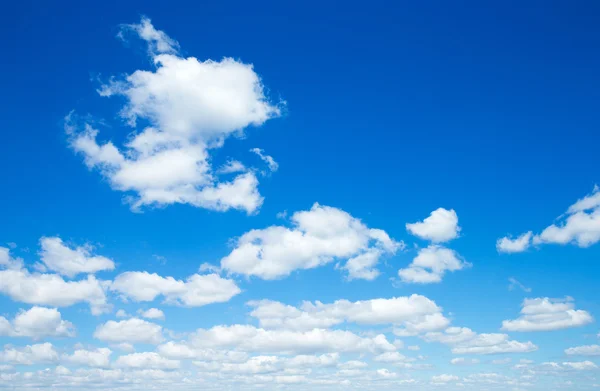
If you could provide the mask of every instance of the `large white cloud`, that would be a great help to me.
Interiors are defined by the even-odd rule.
[[[315,203],[310,210],[296,212],[291,217],[293,227],[274,226],[249,231],[237,239],[235,249],[221,260],[221,268],[231,272],[268,279],[282,278],[299,269],[311,269],[338,260],[348,260],[341,268],[346,270],[350,279],[363,279],[372,280],[380,274],[376,267],[381,256],[395,254],[405,243],[393,241],[384,230],[369,228],[357,218],[342,210],[333,207],[323,206]]]
[[[138,122],[147,122],[151,125],[134,133],[127,143],[119,148],[111,142],[97,143],[98,131],[89,125],[79,132],[70,115],[65,128],[71,135],[71,147],[84,155],[86,163],[90,168],[99,168],[114,189],[134,194],[130,200],[134,209],[147,205],[165,205],[181,203],[217,210],[240,209],[252,213],[260,207],[263,200],[257,189],[258,181],[253,171],[245,172],[226,182],[220,181],[210,164],[209,149],[221,146],[228,136],[241,133],[249,125],[259,126],[269,119],[280,115],[280,108],[267,101],[261,81],[251,65],[229,58],[218,61],[209,60],[201,61],[193,57],[183,58],[177,52],[177,43],[163,32],[155,29],[147,18],[139,24],[126,26],[126,30],[134,32],[149,43],[149,52],[156,68],[150,71],[138,70],[121,80],[113,79],[98,90],[102,96],[123,96],[127,101],[120,114],[134,129]]]
[[[454,210],[447,210],[443,208],[439,208],[430,213],[429,217],[425,218],[422,222],[410,223],[406,223],[406,229],[414,235],[424,239],[439,243],[448,241],[457,238],[461,229],[458,225],[458,216]]]
[[[167,303],[196,307],[214,303],[225,302],[241,292],[233,280],[223,278],[216,274],[208,274],[204,275],[196,274],[189,276],[186,281],[178,280],[172,277],[164,277],[146,272],[126,272],[117,276],[111,285],[110,289],[119,293],[126,298],[136,301],[152,301],[162,295]]]
[[[541,331],[556,330],[582,326],[591,323],[593,320],[592,316],[586,311],[582,310],[575,310],[573,300],[570,298],[562,299],[537,298],[533,299],[524,299],[520,317],[514,320],[505,320],[502,324],[502,329],[509,331]]]
[[[402,281],[408,283],[417,283],[422,284],[439,283],[447,271],[454,272],[471,266],[470,263],[466,262],[453,250],[437,245],[430,245],[429,247],[421,249],[408,268],[400,269],[398,274]]]
[[[431,300],[423,296],[414,294],[410,296],[385,299],[376,299],[352,302],[345,300],[339,300],[329,304],[305,302],[298,308],[277,302],[266,300],[248,303],[253,307],[251,315],[259,320],[261,327],[270,329],[307,330],[315,328],[328,328],[345,322],[365,325],[392,324],[413,332],[417,330],[426,331],[436,330],[447,326],[449,321],[441,314],[442,309]],[[436,325],[431,319],[438,319],[441,323]]]
[[[521,342],[509,339],[507,334],[492,333],[490,334],[479,334],[468,328],[454,327],[450,327],[442,332],[432,332],[426,333],[422,338],[429,342],[439,342],[451,346],[453,354],[488,354],[511,353],[524,353],[534,351],[538,349],[536,345],[531,342]]]
[[[92,246],[77,247],[73,249],[66,246],[59,237],[42,237],[40,241],[41,250],[40,257],[46,268],[71,278],[81,273],[93,273],[104,270],[113,270],[115,266],[113,261],[103,256],[91,255]]]
[[[75,336],[75,326],[70,322],[63,320],[60,313],[57,309],[40,307],[35,306],[28,310],[21,310],[15,317],[11,323],[5,318],[0,316],[0,335],[12,337],[30,337],[34,339],[39,339],[45,337],[71,337]]]
[[[94,333],[94,338],[104,341],[119,343],[140,343],[157,344],[161,343],[164,339],[162,326],[137,318],[132,318],[121,321],[109,321],[97,327]]]

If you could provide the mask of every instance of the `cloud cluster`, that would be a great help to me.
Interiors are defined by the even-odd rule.
[[[349,279],[359,279],[374,280],[380,273],[376,266],[382,256],[394,254],[404,247],[404,243],[395,241],[384,230],[369,228],[359,220],[343,210],[315,203],[310,210],[295,212],[291,217],[292,227],[273,226],[263,229],[255,229],[247,232],[237,239],[233,251],[221,260],[221,267],[229,272],[268,279],[277,279],[287,276],[295,270],[316,268],[336,260],[347,260],[341,268],[347,272]]]
[[[126,192],[131,195],[128,199],[135,210],[150,204],[159,206],[180,203],[221,211],[239,209],[253,214],[261,205],[263,200],[258,191],[258,179],[252,171],[242,173],[229,181],[221,181],[210,163],[209,150],[222,146],[227,137],[240,133],[249,126],[259,126],[268,120],[280,115],[280,108],[267,100],[261,80],[251,65],[229,58],[217,61],[180,56],[177,42],[153,27],[150,20],[143,18],[140,24],[126,25],[121,33],[133,32],[148,43],[150,57],[156,68],[152,70],[138,70],[122,79],[112,79],[98,90],[103,97],[122,96],[127,101],[120,114],[135,131],[121,148],[109,141],[102,143],[97,141],[99,131],[89,124],[77,125],[73,114],[66,117],[66,128],[72,148],[83,155],[87,166],[99,170],[115,190]],[[148,125],[139,130],[138,124]]]
[[[269,329],[308,330],[315,328],[329,328],[346,322],[364,325],[394,325],[411,332],[436,330],[447,326],[449,322],[441,313],[442,309],[431,300],[423,296],[414,294],[407,297],[398,297],[387,299],[376,299],[352,302],[345,300],[339,300],[329,304],[304,302],[299,308],[268,300],[248,303],[254,308],[250,315],[258,319],[260,326]]]

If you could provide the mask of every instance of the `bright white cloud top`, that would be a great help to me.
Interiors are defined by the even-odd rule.
[[[253,171],[242,172],[229,181],[222,181],[210,162],[210,150],[221,147],[228,137],[241,134],[248,126],[260,126],[268,120],[280,115],[280,108],[270,103],[264,93],[264,86],[252,66],[231,58],[215,61],[180,56],[177,42],[153,27],[149,19],[144,19],[138,24],[124,26],[120,36],[126,38],[131,31],[148,43],[150,56],[157,69],[151,70],[138,70],[121,79],[112,79],[98,90],[103,97],[122,96],[127,101],[119,114],[134,130],[130,138],[121,148],[110,142],[98,142],[99,131],[86,122],[80,130],[74,114],[69,115],[66,120],[66,129],[71,138],[71,147],[83,155],[87,166],[100,170],[114,189],[132,194],[128,199],[135,210],[148,205],[161,206],[178,203],[222,211],[236,208],[253,214],[262,205],[263,199],[258,190],[258,180]],[[272,172],[278,168],[273,158],[260,152],[259,156],[266,160]],[[138,124],[150,124],[140,129]]]
[[[429,217],[425,218],[422,222],[412,223],[407,223],[406,228],[410,233],[423,239],[439,243],[449,241],[458,237],[461,229],[458,225],[458,216],[454,210],[447,210],[443,208],[439,208],[430,213]]]

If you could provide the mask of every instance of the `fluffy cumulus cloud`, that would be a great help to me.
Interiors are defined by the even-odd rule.
[[[509,331],[545,331],[562,329],[582,326],[591,323],[593,320],[592,316],[586,311],[582,310],[575,310],[574,303],[572,298],[561,299],[539,298],[533,299],[524,299],[520,317],[514,320],[505,320],[502,324],[502,329]]]
[[[239,288],[233,280],[223,278],[216,274],[195,274],[189,277],[184,281],[169,277],[164,277],[146,272],[126,272],[117,276],[111,285],[110,289],[120,294],[125,298],[140,302],[152,301],[161,295],[167,303],[195,307],[221,302],[225,302],[241,292]]]
[[[275,279],[287,276],[295,270],[315,268],[336,260],[347,260],[341,268],[347,272],[349,279],[360,279],[373,280],[380,274],[376,266],[382,256],[395,254],[405,243],[394,241],[384,230],[369,228],[362,222],[345,211],[316,203],[310,210],[296,212],[291,217],[292,227],[273,226],[263,229],[255,229],[247,232],[237,239],[233,251],[221,260],[221,267],[230,272],[267,279]]]
[[[529,231],[515,238],[508,237],[504,237],[497,240],[496,247],[498,252],[505,253],[513,253],[522,252],[528,249],[530,246],[533,233]]]
[[[468,328],[460,327],[450,327],[442,332],[429,332],[424,335],[423,339],[429,342],[439,342],[451,346],[453,354],[488,354],[511,353],[524,353],[534,351],[538,349],[536,345],[531,342],[521,342],[509,339],[507,334],[492,333],[490,334],[479,334]]]
[[[430,213],[429,217],[425,218],[422,222],[410,223],[406,223],[406,229],[412,234],[426,240],[439,243],[449,241],[458,237],[461,229],[458,225],[458,216],[454,210],[447,210],[443,208],[439,208]]]
[[[156,68],[152,70],[138,70],[121,79],[112,79],[98,90],[103,97],[119,96],[125,98],[126,103],[120,114],[134,130],[126,143],[120,147],[110,141],[98,142],[99,131],[89,124],[77,125],[73,114],[66,118],[66,126],[72,148],[83,155],[88,167],[100,170],[114,189],[129,193],[128,199],[135,210],[147,205],[162,206],[179,203],[221,211],[238,208],[252,214],[261,206],[263,199],[258,190],[258,180],[253,171],[244,172],[227,181],[221,180],[217,171],[210,164],[210,151],[223,145],[226,138],[238,134],[250,126],[260,126],[268,120],[280,115],[280,108],[268,101],[260,78],[251,65],[231,58],[225,58],[220,61],[200,60],[194,57],[184,57],[179,54],[177,42],[155,28],[148,19],[142,19],[141,24],[126,25],[120,36],[127,37],[126,32],[133,33],[148,43],[150,56]],[[148,125],[140,129],[139,124]]]
[[[83,302],[88,303],[95,315],[107,311],[108,305],[103,283],[90,274],[84,279],[73,281],[67,281],[58,274],[32,273],[24,268],[21,260],[11,258],[9,253],[7,264],[0,264],[0,292],[8,296],[15,301],[29,304],[45,306],[64,307]]]
[[[600,241],[600,188],[596,185],[592,192],[569,207],[567,211],[557,219],[558,221],[545,228],[541,233],[532,236],[530,232],[524,234],[515,239],[511,239],[507,237],[498,240],[497,245],[499,251],[508,252],[518,252],[526,250],[531,244],[538,245],[553,243],[562,245],[569,244],[573,244],[580,247],[588,247]]]
[[[60,313],[57,309],[40,307],[35,306],[27,310],[21,310],[15,317],[12,322],[0,316],[0,335],[12,337],[29,337],[35,339],[39,339],[45,337],[71,337],[75,336],[75,326],[70,322],[63,320]]]
[[[421,249],[408,268],[400,269],[398,275],[403,282],[425,284],[441,282],[444,275],[447,271],[454,272],[471,266],[469,262],[464,261],[455,251],[438,245],[431,245],[426,248]]]
[[[600,356],[600,345],[587,345],[585,346],[580,346],[569,348],[565,350],[565,354],[570,355],[594,356]]]
[[[339,300],[329,304],[304,302],[299,308],[268,300],[248,303],[253,307],[251,315],[259,320],[261,327],[272,329],[305,330],[316,328],[327,328],[341,324],[345,322],[366,325],[382,325],[389,324],[398,326],[403,333],[413,335],[421,332],[441,329],[447,326],[449,322],[441,313],[442,309],[431,300],[423,296],[414,294],[407,297],[399,297],[387,299],[376,299],[353,302],[345,300]]]
[[[90,254],[93,248],[90,246],[71,248],[65,245],[61,239],[57,237],[43,237],[40,241],[41,250],[40,257],[45,267],[50,270],[71,278],[81,273],[85,273],[89,274],[104,270],[113,270],[115,266],[113,261],[105,257]]]
[[[119,343],[140,343],[157,344],[161,343],[164,339],[162,326],[137,318],[132,318],[121,321],[109,321],[97,327],[94,333],[94,338],[104,341]]]

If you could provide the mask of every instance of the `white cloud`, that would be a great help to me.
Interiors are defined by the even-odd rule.
[[[477,359],[466,359],[461,357],[459,358],[454,358],[450,360],[450,363],[454,365],[473,365],[478,364],[481,362]]]
[[[63,307],[70,306],[82,302],[88,302],[93,314],[99,314],[106,311],[108,306],[104,289],[101,283],[93,275],[88,275],[87,279],[75,281],[66,281],[59,275],[51,274],[31,273],[25,269],[9,269],[0,271],[0,292],[7,295],[16,301],[36,305]]]
[[[447,271],[451,272],[464,269],[471,266],[470,263],[463,261],[455,251],[447,248],[436,245],[430,245],[429,247],[421,249],[408,268],[400,269],[398,274],[403,282],[410,283],[418,283],[422,284],[439,283]]]
[[[531,292],[533,290],[532,289],[527,287],[513,277],[510,277],[509,280],[509,284],[510,282],[508,289],[511,291],[515,289],[516,288],[518,288],[527,293]]]
[[[235,249],[221,261],[222,268],[231,272],[268,279],[282,278],[299,269],[309,269],[321,266],[335,260],[350,259],[341,269],[347,270],[349,279],[358,278],[373,279],[379,272],[375,267],[381,255],[391,255],[404,247],[404,243],[393,241],[384,230],[369,228],[358,219],[339,209],[315,203],[311,209],[294,213],[291,218],[293,227],[273,226],[263,229],[251,230],[237,239]],[[363,255],[362,259],[352,261],[352,259]]]
[[[179,49],[179,44],[163,32],[159,30],[156,30],[152,24],[150,19],[143,16],[139,24],[126,24],[121,26],[121,30],[118,35],[121,39],[125,39],[125,33],[129,31],[133,31],[142,39],[148,42],[150,54],[161,53],[177,53]]]
[[[40,255],[42,261],[47,268],[62,275],[72,278],[81,273],[93,273],[104,270],[113,270],[115,266],[112,260],[102,256],[95,256],[91,255],[92,246],[77,247],[73,249],[65,246],[60,238],[56,237],[42,237],[40,241],[41,250]]]
[[[110,357],[112,353],[111,349],[105,348],[99,348],[94,350],[78,349],[73,352],[73,354],[64,356],[63,359],[65,361],[73,364],[86,366],[93,367],[106,368],[110,366]]]
[[[431,381],[434,383],[443,383],[454,382],[459,381],[459,377],[454,375],[442,374],[440,375],[432,376]]]
[[[556,330],[582,326],[592,322],[593,318],[587,311],[574,309],[574,304],[572,298],[559,299],[539,298],[533,299],[525,299],[522,306],[521,315],[517,320],[503,320],[502,329],[509,331],[541,331]]]
[[[138,312],[143,318],[150,319],[157,319],[164,320],[165,316],[164,317],[164,312],[156,308],[151,308],[145,311],[141,310]]]
[[[218,174],[228,174],[241,172],[245,172],[248,170],[247,169],[244,164],[236,160],[228,160],[224,165],[220,167],[217,171]]]
[[[74,150],[83,154],[89,167],[99,169],[114,189],[135,195],[129,199],[134,209],[149,205],[163,206],[176,203],[181,203],[216,210],[240,209],[250,213],[257,211],[263,201],[257,189],[258,181],[253,172],[242,173],[228,182],[220,182],[210,165],[209,149],[220,147],[228,136],[237,134],[250,125],[259,126],[269,119],[280,115],[280,109],[267,101],[260,78],[254,71],[252,66],[230,58],[219,61],[180,57],[174,41],[163,32],[155,29],[147,18],[140,23],[126,27],[148,42],[150,55],[156,67],[153,71],[137,70],[122,80],[112,80],[99,89],[101,96],[123,96],[127,102],[120,113],[134,129],[139,119],[151,124],[143,130],[135,132],[127,143],[120,148],[109,142],[100,145],[97,140],[98,131],[86,124],[84,131],[78,132],[71,118],[67,118],[66,130],[71,134],[71,145]]]
[[[42,344],[28,345],[21,348],[6,348],[0,352],[0,362],[4,362],[12,364],[25,365],[32,365],[36,364],[57,362],[59,358],[58,354],[50,343],[44,343]]]
[[[266,163],[268,167],[270,172],[274,172],[278,170],[279,166],[277,162],[270,156],[265,154],[263,149],[258,148],[253,148],[249,151],[259,156],[261,160],[262,160]]]
[[[164,277],[146,272],[126,272],[117,276],[111,285],[110,289],[120,293],[123,297],[138,301],[153,301],[159,296],[164,296],[167,303],[196,307],[214,303],[226,302],[241,291],[233,280],[223,278],[216,274],[195,274],[188,277],[185,281],[177,280],[172,277]]]
[[[26,311],[22,310],[16,315],[11,324],[8,320],[0,316],[0,335],[12,337],[30,337],[34,339],[39,339],[43,337],[71,337],[75,336],[75,328],[73,324],[67,321],[62,320],[60,312],[54,308],[45,308],[36,306]]]
[[[569,348],[565,350],[566,355],[571,355],[594,356],[600,356],[600,345],[589,345],[585,346],[581,346]]]
[[[535,351],[539,348],[531,342],[521,342],[510,340],[507,334],[478,334],[468,328],[451,327],[442,332],[429,332],[422,337],[429,342],[439,342],[451,346],[453,354],[487,354],[510,353],[523,353]]]
[[[518,238],[505,237],[498,239],[496,243],[496,247],[498,252],[507,253],[513,253],[522,252],[528,249],[531,244],[531,241],[533,234],[531,231],[529,231],[517,237]]]
[[[345,300],[339,300],[329,304],[304,302],[299,308],[268,300],[258,301],[247,303],[254,308],[250,315],[258,319],[261,326],[268,329],[309,330],[315,328],[328,328],[345,322],[365,325],[388,324],[402,326],[413,335],[421,331],[437,330],[448,326],[448,321],[441,313],[442,309],[431,300],[423,296],[414,294],[410,296],[385,299],[376,299],[352,302]]]
[[[596,364],[590,361],[585,361],[581,362],[563,362],[562,365],[569,368],[576,370],[588,370],[597,369],[598,367]]]
[[[307,331],[275,330],[267,330],[248,325],[232,325],[230,326],[216,326],[210,329],[198,329],[190,338],[190,344],[197,348],[233,348],[237,350],[251,352],[293,354],[312,354],[322,352],[329,352],[342,353],[346,352],[363,353],[369,352],[376,353],[397,350],[382,334],[372,337],[363,337],[348,331],[338,330],[314,329]]]
[[[164,339],[162,326],[136,318],[132,318],[121,321],[109,321],[97,327],[94,333],[94,338],[104,341],[119,343],[121,342],[130,343],[137,343],[160,344]]]
[[[22,259],[18,258],[13,258],[10,253],[10,249],[5,247],[0,247],[0,267],[10,269],[20,269],[23,267],[23,263]]]
[[[134,353],[127,355],[121,356],[116,360],[115,364],[117,367],[121,367],[141,369],[176,369],[180,367],[180,361],[168,359],[163,357],[157,353],[153,352],[144,352],[140,353]]]
[[[454,210],[447,210],[443,208],[439,208],[431,212],[430,216],[426,218],[421,222],[413,223],[407,223],[406,228],[410,233],[423,239],[429,240],[436,243],[446,242],[451,240],[457,238],[461,229],[458,225],[458,216]]]

